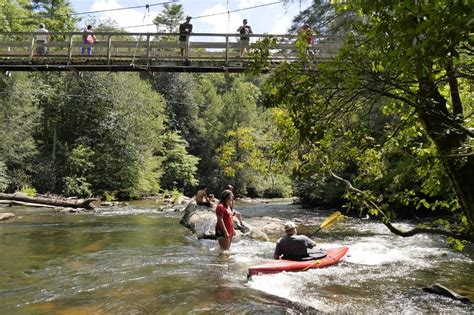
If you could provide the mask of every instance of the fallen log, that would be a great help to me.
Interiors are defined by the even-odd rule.
[[[31,204],[49,206],[61,207],[80,208],[91,210],[95,208],[94,202],[99,201],[94,198],[80,199],[76,199],[72,200],[56,198],[32,197],[22,194],[12,194],[0,193],[0,200],[7,200],[17,202],[27,203]]]
[[[13,200],[0,200],[0,204],[8,205],[10,207],[17,205],[29,207],[35,207],[52,208],[56,208],[56,206],[52,205],[38,204],[25,202]]]

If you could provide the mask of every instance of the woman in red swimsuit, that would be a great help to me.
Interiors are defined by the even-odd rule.
[[[216,209],[217,220],[216,229],[216,236],[218,240],[220,247],[224,250],[229,250],[235,232],[233,223],[232,208],[233,193],[229,190],[224,190],[221,195],[220,201]]]

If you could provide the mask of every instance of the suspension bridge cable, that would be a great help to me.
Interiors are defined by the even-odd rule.
[[[137,6],[125,7],[121,8],[109,9],[100,10],[84,12],[75,13],[71,13],[68,15],[84,15],[88,14],[106,12],[115,11],[124,10],[144,8],[148,9],[149,7],[167,4],[174,3],[177,1],[175,0],[173,1],[171,1],[153,4],[149,4]]]
[[[160,3],[148,4],[137,6],[121,7],[123,8],[108,9],[91,11],[81,12],[73,12],[65,14],[54,14],[57,15],[63,16],[65,15],[67,16],[84,15],[96,13],[115,11],[124,10],[137,9],[142,8],[146,8],[167,4],[175,3],[178,1],[176,0],[171,0],[173,1],[162,2]],[[29,19],[44,18],[44,16],[42,16],[38,14],[38,15],[31,16],[27,17],[13,17],[9,20]],[[44,13],[42,12],[37,12],[40,13]]]
[[[253,6],[239,9],[224,11],[226,12],[222,12],[210,14],[197,16],[193,16],[192,18],[193,20],[206,17],[210,17],[220,15],[228,14],[242,11],[254,9],[282,3],[284,3],[284,1],[277,1],[275,2],[258,5]],[[132,26],[127,26],[121,27],[122,29],[133,28],[142,27],[145,25],[134,25]],[[155,24],[150,24],[153,25]]]

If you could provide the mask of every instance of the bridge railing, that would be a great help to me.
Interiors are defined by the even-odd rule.
[[[0,32],[0,60],[43,60],[72,63],[86,59],[100,60],[109,64],[122,61],[129,61],[148,64],[152,62],[181,61],[183,58],[180,51],[183,47],[178,40],[179,34],[175,33],[131,33],[109,32],[94,32],[98,42],[91,44],[84,43],[83,36],[85,32],[51,32],[47,33],[52,39],[48,42],[44,43],[35,39],[40,35],[45,35],[45,33],[31,32]],[[184,46],[185,59],[218,61],[228,64],[229,62],[241,60],[240,53],[240,34],[191,33],[188,39],[188,45]],[[295,43],[298,36],[289,34],[276,35],[264,34],[249,34],[250,44],[267,37],[277,38],[278,42],[276,48],[271,51],[270,60],[291,60],[297,57]],[[314,44],[307,48],[315,56],[323,60],[334,56],[340,45],[339,37],[315,36]],[[88,55],[88,49],[92,50],[91,55]]]

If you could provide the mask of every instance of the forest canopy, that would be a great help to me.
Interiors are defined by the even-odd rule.
[[[315,36],[315,50],[308,49],[304,37],[300,35],[295,44],[299,57],[297,61],[270,65],[265,59],[277,39],[267,39],[252,46],[248,74],[233,74],[45,72],[0,74],[0,192],[32,191],[82,197],[135,198],[173,191],[180,191],[192,196],[199,184],[206,184],[216,195],[228,184],[235,186],[237,195],[276,197],[298,196],[310,206],[343,207],[346,211],[380,218],[393,232],[403,236],[424,232],[443,234],[453,239],[472,241],[474,221],[473,89],[472,6],[468,1],[433,1],[333,2],[316,0],[296,17],[289,31],[300,34],[301,25],[308,24]],[[34,31],[40,21],[46,23],[49,30],[76,30],[77,22],[67,1],[0,1],[0,18],[6,31]],[[154,20],[157,29],[175,31],[185,12],[181,4],[168,4]],[[389,223],[396,218],[425,218],[432,218],[412,231],[399,231]],[[319,60],[317,46],[336,42],[341,46],[336,57],[325,62]],[[115,30],[115,23],[94,24],[94,30]]]

